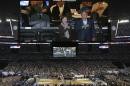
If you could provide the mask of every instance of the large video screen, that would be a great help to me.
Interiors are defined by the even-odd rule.
[[[52,57],[56,58],[60,58],[65,57],[66,58],[77,57],[78,45],[78,43],[76,42],[71,43],[73,42],[63,42],[65,43],[59,42],[53,42],[52,44],[51,42],[52,56]]]
[[[109,10],[108,12],[109,4],[108,0],[19,0],[20,8],[20,19],[19,23],[20,27],[20,35],[19,37],[21,42],[47,42],[60,41],[64,42],[64,41],[83,42],[108,42],[111,35],[109,33],[109,28],[110,30],[108,19]]]
[[[53,47],[53,57],[57,57],[55,58],[60,57],[76,57],[76,47]]]

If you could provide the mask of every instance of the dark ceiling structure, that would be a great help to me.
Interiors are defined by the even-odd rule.
[[[119,0],[110,0],[110,8],[109,13],[110,11],[110,16],[114,19],[118,19],[122,18],[120,19],[124,18],[127,19],[125,18],[130,18],[130,12],[129,7],[130,9],[129,0],[123,0],[125,1]]]

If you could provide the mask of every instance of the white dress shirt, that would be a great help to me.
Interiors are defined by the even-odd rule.
[[[83,20],[83,25],[87,25],[88,22],[87,19],[85,20]]]

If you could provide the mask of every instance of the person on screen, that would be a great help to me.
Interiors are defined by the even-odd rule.
[[[59,32],[61,41],[62,40],[69,40],[71,35],[70,34],[70,30],[71,28],[68,22],[68,20],[67,16],[63,16],[61,19],[61,23],[59,27]]]
[[[93,4],[92,9],[91,13],[92,12],[93,13],[97,13],[99,17],[100,17],[104,16],[105,12],[106,11],[108,7],[108,3],[103,0],[98,0],[98,2]]]
[[[41,12],[45,14],[49,14],[49,2],[48,0],[48,5],[45,0],[41,0],[35,1],[34,0],[30,1],[30,2],[32,9],[31,13],[32,11],[32,13],[35,12],[33,13],[37,12]]]
[[[45,3],[45,1],[31,1],[31,5],[30,18],[30,24],[31,26],[36,28],[49,27],[50,25],[50,19],[48,15],[48,9]]]
[[[69,8],[68,10],[67,7],[63,1],[58,1],[55,7],[53,7],[52,12],[52,19],[56,20],[60,20],[60,18],[64,15],[65,15],[69,12]]]
[[[83,17],[79,20],[75,22],[75,28],[77,31],[78,40],[81,41],[87,41],[88,42],[95,41],[95,31],[93,27],[93,21],[89,18],[88,17],[90,11],[88,8],[87,12],[85,8],[85,10],[83,9],[81,9],[81,17]]]
[[[29,6],[21,6],[20,9],[20,26],[23,27],[29,27],[29,16],[30,10]]]

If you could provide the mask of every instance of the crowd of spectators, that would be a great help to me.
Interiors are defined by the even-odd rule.
[[[16,62],[8,64],[8,66],[4,69],[7,71],[21,72],[25,73],[34,74],[46,73],[49,74],[58,73],[58,74],[62,73],[64,75],[68,73],[69,73],[69,74],[73,72],[75,74],[81,74],[85,75],[96,74],[101,73],[101,72],[113,69],[117,69],[117,67],[110,62],[97,62],[99,61],[92,63],[94,62],[90,63],[92,62],[78,61],[79,62],[68,61],[62,62],[64,61],[58,62],[60,61],[56,62],[58,61],[54,62],[56,61],[46,61],[44,62],[24,62],[14,63]]]
[[[96,79],[98,79],[102,80],[107,83],[107,86],[129,86],[130,84],[129,79],[130,81],[130,78],[127,77],[130,75],[122,75],[124,74],[120,73],[120,69],[111,62],[103,61],[93,61],[95,62],[88,61],[52,61],[48,60],[50,61],[34,62],[12,62],[7,65],[2,71],[1,69],[1,79],[0,86],[12,86],[11,84],[16,84],[14,85],[13,86],[29,86],[24,84],[29,78],[33,78],[36,76],[40,77],[38,78],[53,79],[61,79],[61,75],[62,77],[63,75],[64,79],[68,79],[72,78],[72,80],[75,76],[76,75],[84,75],[83,79],[84,78],[88,78],[92,80],[92,81],[96,81]],[[17,84],[15,83],[20,83],[25,85],[15,85]],[[32,84],[31,86],[33,86]]]

